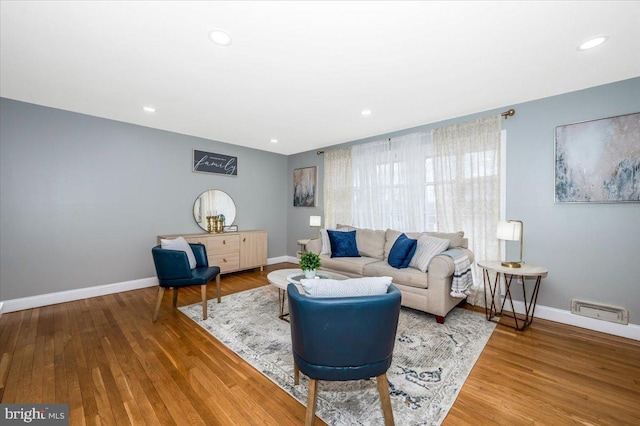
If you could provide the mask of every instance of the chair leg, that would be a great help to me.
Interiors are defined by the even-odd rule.
[[[177,304],[178,291],[179,289],[178,287],[174,287],[173,290],[173,308],[176,308]]]
[[[203,320],[207,320],[207,285],[205,284],[201,286],[202,302],[203,316]]]
[[[294,360],[294,385],[298,385],[299,383],[299,378],[300,374],[299,369],[297,365]]]
[[[310,379],[308,391],[308,397],[306,413],[305,422],[305,426],[311,426],[314,424],[317,395],[318,380],[314,379]]]
[[[394,426],[394,421],[393,414],[390,397],[388,383],[386,373],[385,373],[376,377],[378,390],[380,398],[384,419],[385,426]]]
[[[153,316],[153,322],[156,322],[159,311],[163,297],[165,289],[164,287],[159,287],[158,295],[157,297],[156,304]]]
[[[216,277],[216,281],[217,297],[217,302],[219,303],[221,302],[220,287],[220,275],[219,273]]]

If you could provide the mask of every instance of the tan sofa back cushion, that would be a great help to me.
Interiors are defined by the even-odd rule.
[[[443,239],[448,239],[450,242],[448,248],[461,247],[467,247],[467,243],[464,238],[464,231],[458,231],[460,232],[448,233],[434,232],[412,233],[405,233],[410,238],[418,239],[422,235],[427,235],[438,238]]]
[[[406,232],[407,237],[418,240],[421,235],[427,235],[438,238],[450,240],[448,248],[458,247],[462,247],[466,248],[469,242],[464,238],[464,234],[463,230],[458,232],[451,233],[429,232],[425,232],[421,233],[417,232]],[[384,247],[384,259],[387,259],[390,251],[395,241],[403,232],[390,229],[387,229],[386,234],[386,239]]]
[[[385,231],[379,230],[374,230],[354,227],[346,225],[337,224],[338,229],[356,230],[356,244],[360,255],[377,259],[382,260],[384,259],[385,236]]]
[[[381,260],[386,260],[392,247],[396,240],[403,232],[390,229],[385,231],[379,230],[374,230],[338,224],[336,228],[342,230],[356,230],[356,242],[360,255]],[[438,238],[450,240],[448,248],[461,247],[468,248],[468,240],[464,238],[464,231],[451,233],[431,232],[406,232],[407,237],[418,240],[421,235],[427,235]]]

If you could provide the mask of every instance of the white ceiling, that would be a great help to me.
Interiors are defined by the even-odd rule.
[[[67,1],[1,1],[1,42],[0,95],[4,97],[288,155],[423,124],[640,76],[640,1],[446,2],[357,1],[353,2],[275,2]],[[611,37],[606,44],[584,53],[576,50],[578,43],[602,33]],[[234,38],[229,47],[214,45],[206,35],[213,28],[223,28]],[[152,114],[142,111],[144,105],[154,106],[158,111]],[[373,112],[368,118],[359,114],[365,107]]]

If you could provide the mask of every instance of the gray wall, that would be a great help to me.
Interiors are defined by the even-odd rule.
[[[312,151],[287,157],[227,144],[9,100],[0,99],[0,300],[11,299],[151,277],[155,275],[149,250],[158,234],[202,232],[191,216],[192,203],[200,192],[213,187],[227,191],[239,207],[236,222],[241,229],[266,229],[269,234],[268,257],[295,256],[297,239],[313,237],[318,230],[309,227],[309,215],[323,215],[323,157]],[[507,217],[525,221],[525,261],[549,268],[538,303],[568,311],[571,297],[628,307],[631,323],[640,324],[640,279],[635,267],[640,255],[640,204],[553,204],[553,131],[558,125],[640,111],[640,77],[625,81],[440,122],[343,144],[350,145],[468,120],[514,107],[517,115],[501,122],[508,133],[507,168]],[[190,164],[193,147],[239,157],[239,176],[235,178],[191,172]],[[318,207],[293,207],[292,169],[318,166]]]
[[[288,230],[287,253],[294,257],[299,247],[296,242],[301,239],[305,239],[314,238],[319,236],[319,228],[313,228],[309,226],[309,222],[310,216],[322,215],[322,225],[324,226],[323,204],[324,200],[322,191],[323,187],[322,183],[324,178],[323,159],[323,155],[317,155],[315,151],[310,151],[305,153],[289,156],[288,169],[287,201],[288,211]],[[318,186],[315,207],[293,207],[293,170],[299,168],[311,167],[316,165],[318,173],[317,178]]]
[[[554,204],[554,127],[560,125],[636,112],[640,112],[640,77],[624,81],[516,105],[510,105],[494,110],[342,144],[353,145],[421,130],[427,130],[515,108],[517,115],[501,122],[507,132],[507,218],[523,220],[525,225],[524,252],[525,262],[548,267],[549,275],[543,282],[538,301],[539,305],[565,310],[570,310],[570,299],[576,298],[629,308],[630,323],[640,324],[640,274],[637,269],[640,258],[640,203],[614,204]],[[288,254],[294,254],[296,239],[309,235],[308,214],[323,214],[321,206],[315,209],[292,208],[292,195],[289,196]],[[323,161],[313,151],[289,156],[289,186],[292,186],[290,171],[294,168],[318,165],[322,177]],[[518,247],[508,247],[509,258],[518,256]],[[322,179],[318,190],[322,195]]]
[[[0,98],[0,300],[11,299],[151,277],[156,275],[149,249],[156,243],[156,235],[203,232],[192,217],[193,202],[201,192],[213,188],[224,190],[234,199],[238,212],[235,222],[241,230],[264,229],[268,231],[268,257],[277,257],[286,255],[287,156],[257,150]],[[239,157],[238,178],[191,172],[193,148]]]

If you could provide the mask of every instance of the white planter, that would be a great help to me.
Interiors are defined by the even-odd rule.
[[[310,279],[312,279],[316,277],[316,271],[315,269],[313,270],[304,270],[304,272],[305,278]]]

